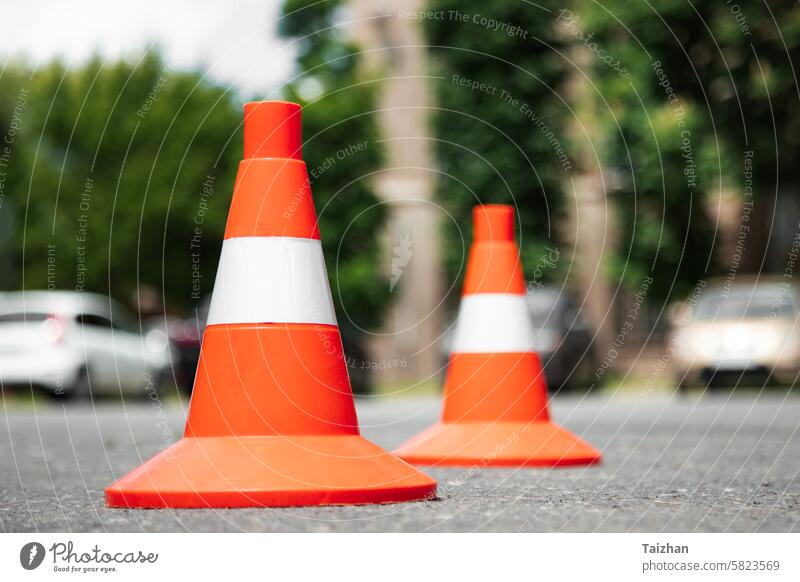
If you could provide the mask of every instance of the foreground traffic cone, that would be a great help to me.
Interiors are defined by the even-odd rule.
[[[224,507],[382,503],[414,500],[435,496],[435,481],[360,436],[359,429],[320,244],[318,227],[305,164],[301,160],[300,107],[293,103],[264,102],[245,105],[244,156],[238,171],[184,437],[179,441],[106,489],[107,503],[113,507]]]
[[[540,360],[533,348],[534,333],[529,317],[518,249],[514,241],[514,215],[512,206],[488,205],[474,208],[474,239],[469,258],[462,300],[445,381],[443,414],[441,421],[403,445],[395,453],[407,461],[422,465],[455,466],[548,466],[591,464],[600,461],[600,453],[577,437],[551,422],[548,411],[547,388]]]

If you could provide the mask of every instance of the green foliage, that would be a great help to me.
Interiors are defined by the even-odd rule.
[[[237,160],[241,157],[240,107],[226,90],[202,81],[199,74],[167,70],[158,56],[151,53],[134,62],[123,61],[108,63],[96,58],[85,66],[68,70],[57,61],[32,73],[23,67],[4,71],[0,101],[0,127],[9,127],[19,95],[25,95],[25,108],[18,114],[22,125],[11,150],[4,202],[0,214],[10,225],[12,243],[3,245],[17,276],[6,273],[2,280],[3,288],[51,288],[95,290],[130,302],[140,285],[163,289],[167,305],[186,308],[196,303],[196,296],[211,292]],[[203,200],[203,183],[211,177],[214,195]],[[194,272],[200,273],[199,288],[193,291]],[[191,247],[197,228],[196,247]]]
[[[746,152],[752,151],[752,171],[757,178],[756,196],[775,192],[779,167],[782,188],[797,188],[800,169],[793,161],[800,136],[800,112],[794,65],[800,55],[800,13],[792,0],[778,0],[767,5],[751,0],[723,3],[688,3],[683,0],[664,0],[656,5],[636,0],[607,0],[564,4],[465,0],[432,0],[427,8],[442,15],[425,21],[434,69],[438,110],[433,120],[442,175],[439,186],[440,200],[462,226],[467,225],[470,207],[479,202],[517,203],[520,212],[523,259],[530,273],[544,244],[555,246],[561,243],[552,227],[562,216],[564,192],[571,190],[570,178],[579,175],[587,147],[568,135],[571,123],[584,123],[603,166],[621,179],[622,191],[610,194],[619,214],[618,250],[605,271],[634,289],[648,273],[655,279],[649,293],[654,299],[684,294],[697,280],[717,273],[713,230],[706,207],[722,186],[743,192]],[[520,110],[501,98],[504,89],[537,112],[565,149],[575,167],[565,171],[554,152],[554,146]],[[455,276],[462,260],[461,234],[453,227],[447,232],[448,268]],[[575,79],[588,74],[590,97],[572,92]],[[483,25],[477,15],[506,25],[495,30]],[[527,35],[507,33],[518,25]],[[669,101],[668,86],[678,100]],[[573,27],[564,23],[574,17]]]
[[[632,286],[638,284],[644,274],[654,274],[653,295],[682,295],[698,280],[718,271],[714,258],[713,230],[703,204],[723,186],[743,195],[745,158],[749,156],[756,181],[755,198],[774,192],[777,166],[784,186],[797,186],[800,169],[792,162],[800,135],[797,88],[792,65],[800,56],[800,14],[791,0],[778,0],[767,5],[753,1],[693,4],[677,0],[664,1],[654,5],[633,0],[605,0],[601,3],[576,3],[572,11],[578,18],[578,27],[593,35],[598,45],[622,61],[631,73],[625,79],[595,58],[590,71],[599,89],[596,98],[599,128],[608,147],[603,150],[605,162],[618,168],[628,185],[617,197],[622,229],[620,252],[612,263],[613,273]],[[694,163],[695,182],[687,177]]]
[[[560,241],[555,228],[562,216],[564,192],[575,163],[567,150],[569,110],[559,95],[565,76],[565,64],[558,52],[563,46],[553,33],[553,14],[540,7],[555,9],[554,2],[524,4],[502,0],[433,0],[426,8],[441,14],[442,18],[425,20],[431,60],[435,66],[432,75],[438,108],[433,117],[433,133],[436,138],[436,153],[442,174],[438,183],[438,199],[455,220],[446,224],[444,249],[449,278],[463,276],[464,252],[471,238],[471,207],[483,203],[516,204],[521,228],[519,239],[524,264],[530,277],[548,254],[546,247],[558,248]],[[539,268],[536,279],[545,280],[555,274],[556,270]],[[503,28],[488,25],[488,19],[504,24]]]
[[[308,166],[333,293],[340,316],[340,325],[367,329],[380,323],[384,308],[389,299],[389,284],[379,266],[379,249],[377,238],[385,219],[385,212],[372,190],[372,175],[381,167],[381,153],[375,116],[376,87],[359,67],[358,48],[347,40],[346,33],[337,23],[337,15],[341,5],[339,1],[288,0],[284,3],[280,31],[283,35],[297,38],[299,75],[285,89],[286,98],[303,104],[303,121],[304,135],[303,156]]]
[[[57,61],[33,72],[21,65],[5,67],[0,88],[0,129],[10,128],[16,114],[17,130],[0,185],[0,261],[2,289],[33,288],[81,289],[109,294],[130,303],[142,285],[163,289],[168,307],[186,311],[212,290],[241,144],[242,105],[231,92],[203,80],[200,73],[168,70],[157,54],[150,53],[137,61],[102,62],[98,57],[85,66],[68,70]],[[286,98],[303,102],[304,154],[310,172],[337,312],[347,311],[359,326],[376,325],[388,297],[388,285],[377,272],[377,239],[384,215],[368,185],[369,174],[381,164],[372,112],[374,88],[363,83],[357,68],[354,48],[339,38],[339,31],[318,31],[330,25],[336,2],[328,2],[282,19],[284,34],[310,35],[299,43],[299,66],[308,72],[286,88]],[[318,99],[302,99],[313,83],[322,89]],[[287,12],[303,3],[288,2]],[[21,94],[25,105],[17,106]]]

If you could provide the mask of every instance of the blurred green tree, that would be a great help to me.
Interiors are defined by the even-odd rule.
[[[163,289],[167,306],[186,309],[211,290],[237,161],[241,157],[240,134],[241,113],[237,101],[226,89],[210,84],[197,73],[168,70],[157,53],[149,52],[136,61],[103,62],[98,56],[80,68],[68,69],[57,61],[31,72],[21,65],[5,68],[0,96],[0,120],[5,128],[18,116],[20,126],[10,150],[1,220],[9,224],[11,261],[16,276],[6,273],[1,282],[4,289],[25,288],[79,289],[109,294],[130,304],[141,285]]]
[[[503,203],[516,205],[521,228],[519,239],[523,262],[529,277],[543,282],[556,275],[564,261],[553,261],[553,250],[562,244],[556,227],[563,215],[563,197],[575,164],[567,149],[567,127],[570,111],[561,94],[561,87],[566,77],[563,59],[557,52],[564,46],[554,34],[552,11],[544,7],[555,3],[520,3],[501,0],[432,0],[426,8],[439,16],[424,21],[432,61],[437,108],[433,116],[433,132],[436,138],[436,153],[442,174],[438,182],[438,198],[455,220],[445,224],[445,259],[450,279],[463,276],[465,248],[471,237],[471,208],[480,203]]]
[[[340,314],[340,326],[368,329],[381,323],[384,309],[389,300],[389,287],[385,271],[379,268],[380,247],[377,242],[386,213],[373,191],[371,175],[380,168],[382,158],[375,115],[376,87],[360,63],[358,47],[349,40],[348,31],[342,25],[343,3],[339,0],[288,0],[283,4],[279,30],[281,35],[292,39],[297,51],[298,75],[285,86],[284,92],[288,99],[302,104],[304,140],[303,155],[308,167],[324,245],[333,294]]]
[[[562,217],[564,194],[596,151],[606,169],[613,169],[619,191],[611,193],[619,219],[618,247],[605,272],[634,289],[647,274],[654,278],[648,295],[661,299],[683,294],[700,279],[719,272],[715,231],[706,208],[723,187],[745,195],[745,172],[752,173],[755,197],[797,187],[800,168],[791,163],[800,135],[800,109],[794,64],[800,56],[800,14],[791,0],[778,0],[768,5],[749,1],[693,5],[680,0],[666,0],[657,6],[632,0],[564,4],[465,0],[434,0],[426,7],[436,15],[424,20],[438,79],[434,80],[439,105],[434,120],[438,156],[443,175],[438,186],[441,202],[466,226],[470,206],[480,202],[516,202],[520,214],[523,258],[530,275],[545,247],[562,244],[554,227]],[[455,275],[464,257],[457,227],[447,231],[448,268]],[[589,132],[594,150],[588,152],[574,129]],[[583,84],[591,89],[589,104],[575,87]]]
[[[590,70],[598,92],[594,95],[604,161],[620,170],[626,185],[617,197],[622,229],[620,252],[613,262],[613,273],[635,286],[647,272],[656,275],[652,292],[663,297],[684,294],[699,279],[718,272],[715,254],[715,225],[711,223],[703,205],[725,187],[747,200],[745,171],[751,172],[754,199],[775,194],[776,187],[797,189],[800,170],[793,160],[800,137],[800,105],[794,64],[800,57],[800,12],[793,0],[777,0],[768,4],[749,1],[693,4],[677,0],[667,0],[654,5],[633,0],[608,0],[601,3],[575,4],[573,9],[559,13],[560,25],[569,33],[591,34],[596,48],[620,61],[629,73],[622,76],[594,53]]]
[[[179,310],[189,309],[212,290],[236,168],[241,155],[241,105],[235,94],[206,80],[200,73],[170,70],[156,53],[150,52],[137,61],[104,62],[98,57],[80,68],[68,69],[57,61],[33,72],[22,65],[6,66],[0,87],[0,127],[14,133],[5,162],[0,158],[0,264],[6,263],[0,289],[37,288],[79,289],[106,293],[130,303],[140,286],[163,288],[167,306]],[[377,269],[378,237],[384,214],[369,187],[369,175],[381,162],[372,112],[373,90],[360,76],[355,49],[335,30],[323,30],[334,17],[336,1],[288,15],[282,22],[283,35],[310,35],[297,42],[299,67],[307,72],[284,88],[286,98],[303,102],[304,154],[311,176],[337,312],[345,311],[363,328],[377,324],[388,296],[388,286]],[[303,7],[287,3],[287,13]]]

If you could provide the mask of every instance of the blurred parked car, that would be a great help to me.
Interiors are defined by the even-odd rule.
[[[598,382],[594,375],[597,367],[592,335],[575,303],[566,291],[560,288],[544,286],[528,292],[527,296],[530,319],[533,325],[535,337],[533,347],[538,353],[542,362],[549,387],[552,391],[579,388],[587,389]],[[448,357],[455,327],[451,325],[443,338],[442,347]]]
[[[131,316],[119,303],[103,295],[62,291],[0,292],[0,382],[2,386],[26,385],[44,388],[51,394],[66,397],[80,397],[92,394],[125,392],[145,395],[148,389],[159,390],[169,363],[169,344],[164,333],[155,331],[142,335]]]
[[[575,303],[567,292],[559,288],[551,287],[542,287],[528,293],[528,301],[531,319],[536,335],[534,345],[542,360],[545,370],[545,374],[551,390],[580,388],[587,389],[597,382],[594,376],[597,366],[592,340],[593,336]]]
[[[693,304],[683,303],[673,315],[673,329],[669,345],[674,347],[675,372],[680,388],[696,384],[718,383],[725,380],[737,381],[745,374],[756,374],[784,383],[793,383],[800,371],[800,328],[798,324],[798,298],[796,289],[778,279],[762,277],[758,282],[754,280],[740,280],[726,287],[722,282],[710,283]]]
[[[201,320],[195,317],[183,318],[162,315],[149,318],[142,323],[148,333],[159,332],[167,338],[171,347],[172,360],[171,365],[171,374],[175,376],[169,380],[174,381],[181,392],[187,395],[191,394],[200,353],[201,342],[205,318]]]

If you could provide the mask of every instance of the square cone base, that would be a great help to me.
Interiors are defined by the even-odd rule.
[[[482,466],[505,467],[544,466],[550,467],[597,464],[601,459],[601,453],[570,432],[550,422],[530,422],[526,423],[504,422],[472,422],[444,423],[440,422],[410,440],[393,453],[412,464],[427,466]]]
[[[408,464],[358,435],[338,436],[293,436],[185,437],[106,489],[106,500],[110,507],[135,508],[209,508],[305,506],[390,503],[435,498],[436,482]]]

